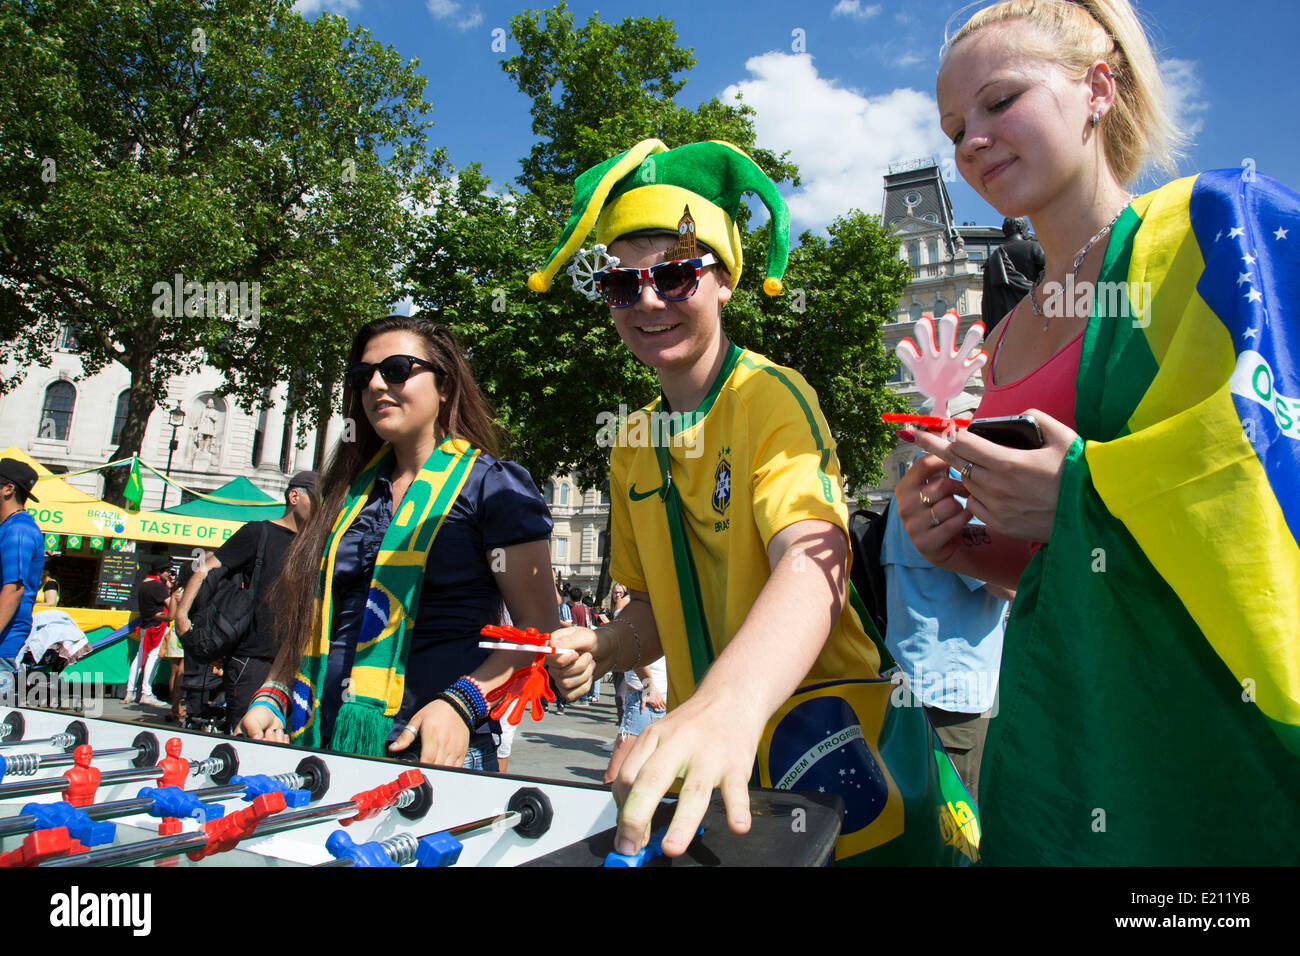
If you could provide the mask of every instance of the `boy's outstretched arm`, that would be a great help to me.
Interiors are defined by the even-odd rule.
[[[823,520],[803,520],[788,526],[772,538],[767,549],[772,573],[741,626],[689,699],[641,734],[623,764],[613,788],[621,809],[615,849],[622,853],[634,853],[648,842],[653,812],[676,779],[683,778],[679,802],[662,847],[669,857],[683,853],[697,830],[715,788],[721,788],[731,829],[739,834],[749,831],[748,785],[759,741],[766,721],[789,698],[813,666],[842,610],[847,590],[848,542],[842,530]]]

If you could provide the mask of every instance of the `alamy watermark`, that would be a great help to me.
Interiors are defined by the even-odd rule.
[[[0,707],[45,708],[76,711],[93,718],[102,717],[104,708],[105,692],[101,674],[87,675],[81,680],[66,680],[42,671],[20,671],[0,670]]]
[[[152,307],[154,317],[196,317],[219,318],[234,315],[238,317],[240,329],[258,329],[260,321],[260,281],[220,282],[210,281],[205,284],[194,280],[188,280],[178,271],[171,282],[159,281],[153,285],[151,292],[155,297]]]
[[[1086,320],[1093,314],[1094,308],[1102,315],[1111,319],[1131,319],[1134,328],[1149,327],[1153,290],[1151,282],[1076,281],[1073,274],[1068,274],[1064,283],[1047,281],[1042,287],[1042,315],[1047,318],[1077,318]]]
[[[697,429],[690,427],[694,416],[676,412],[630,410],[626,404],[620,404],[617,413],[608,411],[597,414],[597,445],[602,448],[621,447],[683,448],[687,458],[699,458],[703,452]]]

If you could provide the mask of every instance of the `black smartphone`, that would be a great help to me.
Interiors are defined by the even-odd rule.
[[[967,429],[970,433],[1006,447],[1029,450],[1042,447],[1043,440],[1038,423],[1032,415],[1011,416],[977,419],[971,422]]]

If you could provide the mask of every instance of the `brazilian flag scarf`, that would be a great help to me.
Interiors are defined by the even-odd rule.
[[[404,694],[404,672],[427,562],[434,539],[463,486],[479,451],[461,439],[447,438],[434,450],[408,489],[382,540],[369,590],[346,697],[337,714],[329,746],[336,751],[381,757]],[[391,446],[384,445],[353,483],[326,543],[320,571],[316,617],[318,632],[299,664],[291,701],[291,737],[294,743],[321,747],[319,708],[328,663],[334,611],[333,579],[339,543],[369,498],[381,468],[393,454]]]
[[[1004,647],[998,716],[992,722],[981,773],[982,853],[989,864],[1223,865],[1300,863],[1300,372],[1300,195],[1251,171],[1237,168],[1177,181],[1136,200],[1114,225],[1086,328],[1076,386],[1076,441],[1066,456],[1052,535],[1021,576]]]

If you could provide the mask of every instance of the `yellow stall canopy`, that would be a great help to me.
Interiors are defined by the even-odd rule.
[[[43,532],[135,540],[194,546],[212,550],[224,543],[244,523],[211,518],[202,518],[156,512],[131,513],[103,501],[68,484],[15,446],[0,452],[0,457],[15,458],[29,463],[40,477],[33,491],[40,502],[29,502],[27,509]]]

